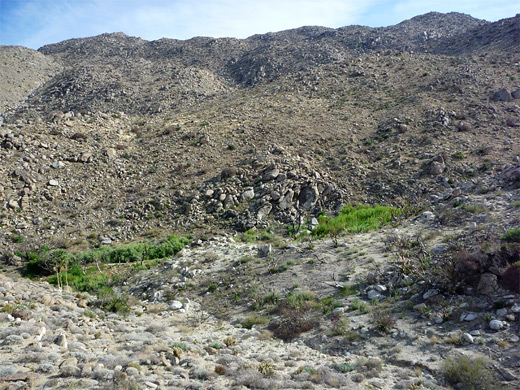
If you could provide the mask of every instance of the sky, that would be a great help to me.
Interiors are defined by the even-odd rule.
[[[68,39],[92,36],[108,32],[121,32],[148,40],[154,40],[162,38],[187,39],[198,36],[245,38],[252,35],[279,31],[309,25],[317,25],[335,28],[354,24],[376,27],[393,25],[417,15],[432,11],[443,12],[462,12],[477,18],[492,21],[515,16],[520,10],[520,1],[515,0],[283,0],[0,0],[0,45],[19,45],[35,49],[47,44],[55,43]]]

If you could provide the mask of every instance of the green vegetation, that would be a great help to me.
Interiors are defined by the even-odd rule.
[[[269,322],[269,318],[261,315],[255,314],[253,313],[244,318],[241,322],[242,327],[247,329],[251,329],[254,325],[265,325]]]
[[[134,262],[131,269],[138,270],[160,263],[160,259],[171,256],[177,253],[189,243],[188,239],[171,236],[158,242],[153,241],[146,243],[134,243],[113,247],[105,246],[75,255],[62,249],[50,250],[46,245],[37,251],[18,253],[27,263],[22,274],[27,277],[44,276],[49,283],[59,286],[68,286],[77,291],[96,293],[98,297],[93,305],[106,311],[126,314],[131,310],[128,301],[128,296],[118,294],[109,287],[110,283],[116,282],[120,274],[110,275],[102,270],[99,263],[129,263]],[[145,265],[144,261],[154,260]]]
[[[459,355],[461,356],[448,358],[443,362],[442,369],[446,381],[450,384],[456,386],[456,388],[464,390],[485,390],[495,388],[499,388],[497,381],[494,380],[492,372],[489,367],[489,363],[485,358],[479,357],[473,359],[464,355]]]
[[[515,243],[520,243],[520,228],[516,228],[518,229],[512,229],[510,230],[500,237],[501,240],[504,241],[512,243],[517,242]]]
[[[318,237],[323,237],[327,235],[331,236],[337,246],[337,239],[343,232],[358,233],[366,232],[377,229],[392,222],[398,216],[402,214],[402,210],[393,207],[378,205],[373,206],[363,205],[347,205],[342,208],[337,217],[332,217],[323,216],[319,218],[319,225],[313,230],[312,234]]]
[[[94,306],[98,307],[107,312],[111,312],[120,314],[125,315],[130,313],[130,308],[129,299],[128,295],[122,294],[118,294],[110,288],[104,288],[97,292],[97,299],[94,303]]]
[[[174,255],[184,248],[190,242],[185,238],[180,238],[176,236],[171,236],[166,239],[158,242],[140,243],[135,243],[123,245],[116,247],[104,246],[82,253],[75,255],[62,249],[52,250],[45,246],[38,251],[22,253],[18,254],[28,262],[24,272],[25,276],[46,275],[54,273],[60,274],[64,271],[68,271],[69,266],[94,263],[125,263],[160,259]],[[77,273],[82,273],[86,276],[84,271],[71,268],[69,274],[76,274],[70,276],[81,276]]]

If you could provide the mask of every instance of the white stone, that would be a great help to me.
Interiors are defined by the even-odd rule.
[[[462,338],[462,340],[468,343],[473,343],[474,341],[474,339],[472,335],[468,333],[463,333]]]
[[[471,334],[469,335],[476,336],[480,336],[481,333],[480,330],[473,330],[469,332]]]
[[[59,185],[58,181],[57,181],[53,179],[48,182],[49,186],[59,186]]]
[[[489,324],[489,327],[494,330],[498,330],[497,331],[503,328],[505,324],[502,321],[498,320],[491,320]]]
[[[170,303],[169,308],[171,310],[180,310],[183,306],[183,304],[179,301],[177,300],[175,300]]]
[[[465,314],[461,315],[460,320],[460,322],[466,321],[469,322],[475,320],[477,317],[478,316],[474,313],[467,313],[469,314]]]
[[[516,313],[520,313],[520,304],[515,304],[511,309],[512,312]]]
[[[383,285],[378,284],[378,285],[375,286],[375,289],[379,292],[381,293],[387,291],[387,287]]]
[[[340,307],[333,309],[332,313],[335,314],[339,314],[344,312],[344,308],[343,307]]]

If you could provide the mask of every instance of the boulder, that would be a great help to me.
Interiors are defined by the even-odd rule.
[[[497,275],[490,273],[483,273],[480,277],[480,279],[477,290],[478,294],[483,295],[488,295],[492,294],[496,291],[497,285]]]
[[[298,197],[299,203],[302,208],[308,211],[312,209],[316,204],[319,197],[319,192],[316,186],[308,184],[310,185],[303,186]]]
[[[502,101],[509,102],[513,100],[513,98],[511,94],[506,88],[502,88],[493,95],[492,98],[493,101]]]

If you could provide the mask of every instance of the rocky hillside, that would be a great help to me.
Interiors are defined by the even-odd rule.
[[[0,258],[3,272],[0,293],[0,387],[86,388],[331,388],[430,389],[459,388],[517,388],[519,383],[520,195],[520,87],[519,16],[492,23],[456,13],[428,13],[389,27],[307,27],[238,39],[195,38],[184,41],[165,39],[150,42],[120,33],[71,40],[42,47],[38,52],[18,47],[0,47],[0,219]],[[370,232],[338,224],[347,204],[392,206],[392,219],[374,218],[387,228]],[[172,234],[188,237],[179,242]]]
[[[0,114],[8,109],[12,109],[22,103],[26,98],[30,94],[45,83],[62,68],[49,57],[47,57],[38,52],[23,47],[7,46],[0,46]]]

